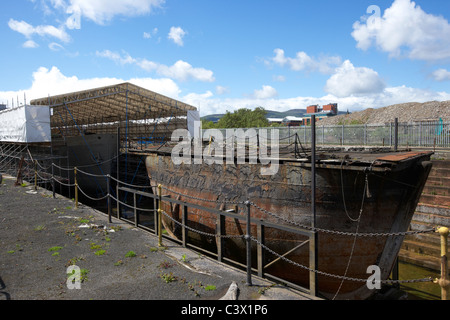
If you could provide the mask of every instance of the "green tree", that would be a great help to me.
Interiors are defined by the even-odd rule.
[[[205,120],[201,120],[202,124],[202,129],[213,129],[217,127],[217,125],[212,121]]]
[[[226,113],[218,122],[216,125],[216,128],[241,128],[264,127],[268,127],[269,123],[266,117],[267,112],[263,107],[258,107],[253,110],[242,108],[237,110],[232,113],[228,111]]]

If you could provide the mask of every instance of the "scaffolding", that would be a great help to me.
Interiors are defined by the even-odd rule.
[[[35,99],[30,102],[32,107],[44,106],[50,109],[50,121],[51,143],[10,143],[6,141],[0,141],[0,171],[30,182],[36,179],[33,174],[37,165],[43,172],[37,183],[48,181],[50,177],[57,180],[59,186],[67,186],[70,198],[70,187],[74,181],[71,168],[79,167],[94,175],[84,182],[92,188],[90,195],[101,196],[107,193],[106,186],[94,176],[110,174],[124,181],[144,185],[149,184],[145,166],[143,151],[157,148],[169,141],[174,130],[187,127],[187,114],[198,109],[189,105],[130,83],[121,83],[115,85]]]
[[[129,83],[122,83],[116,85],[32,100],[31,105],[49,105],[52,111],[51,124],[52,140],[57,141],[72,136],[81,136],[91,134],[100,134],[104,133],[117,134],[119,127],[121,147],[127,150],[141,150],[153,143],[160,144],[168,141],[173,130],[180,128],[187,128],[187,111],[196,111],[195,107]]]

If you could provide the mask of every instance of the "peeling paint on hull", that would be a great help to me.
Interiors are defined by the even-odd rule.
[[[316,228],[345,232],[374,233],[390,233],[407,231],[417,203],[431,167],[428,161],[432,153],[423,153],[401,158],[389,163],[378,161],[372,156],[370,161],[366,159],[356,166],[350,161],[319,162],[316,171]],[[277,174],[263,177],[260,173],[261,165],[246,164],[200,165],[174,165],[169,154],[160,152],[146,155],[146,166],[152,185],[160,184],[176,192],[212,202],[195,200],[165,191],[163,192],[184,201],[218,209],[231,209],[223,200],[243,202],[249,200],[264,209],[296,223],[307,226],[311,225],[311,164],[306,161],[282,161]],[[367,266],[378,265],[382,272],[382,279],[388,279],[404,237],[389,236],[359,237],[323,232],[318,233],[318,270],[335,275],[361,279],[368,279]],[[338,299],[366,299],[375,292],[367,289],[365,282],[345,281],[341,284],[341,279],[319,274],[318,279],[319,293],[331,299],[339,289]],[[305,287],[309,286],[309,271],[284,261],[279,261],[272,264],[265,272]],[[266,229],[265,233],[266,245],[279,254],[283,254],[303,242],[306,238],[277,230]],[[190,210],[188,226],[207,233],[216,233],[217,219],[214,214]],[[245,242],[241,239],[225,239],[225,256],[245,264]],[[244,235],[246,228],[245,221],[226,218],[224,230],[226,235]],[[189,242],[214,250],[216,246],[215,239],[189,231]],[[285,257],[307,267],[309,263],[309,246],[305,245]],[[252,217],[279,224],[284,222],[252,207]],[[168,219],[164,219],[165,226],[174,237],[180,237],[181,233],[179,226]],[[171,208],[165,203],[164,211],[172,213],[172,217],[181,222],[181,210],[176,207]],[[277,258],[267,254],[265,264]],[[254,243],[252,256],[256,258],[256,244]],[[368,191],[364,193],[367,174],[368,180]],[[252,235],[256,235],[256,227],[252,225]],[[356,221],[362,209],[360,223]]]

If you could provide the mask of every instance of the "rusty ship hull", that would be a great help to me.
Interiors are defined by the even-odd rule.
[[[326,298],[349,299],[366,299],[374,293],[364,282],[347,280],[346,278],[367,279],[370,275],[366,269],[372,265],[380,267],[382,280],[388,280],[403,240],[403,236],[386,236],[390,234],[407,231],[431,167],[430,152],[377,153],[371,152],[349,152],[345,151],[319,153],[316,169],[316,227],[318,231],[318,293]],[[241,203],[249,200],[256,205],[251,211],[251,217],[278,224],[310,226],[312,221],[311,206],[311,159],[280,159],[278,172],[270,176],[261,175],[261,165],[245,163],[201,164],[185,164],[175,165],[172,161],[169,151],[159,150],[146,156],[146,168],[152,185],[160,184],[165,187],[164,194],[180,200],[222,210],[234,209],[233,202]],[[305,241],[304,237],[271,228],[265,230],[265,242],[267,247],[290,260],[293,264],[266,253],[264,272],[307,288],[309,284],[309,271],[305,268],[301,268],[294,264],[309,266],[309,247],[297,245]],[[189,232],[189,242],[214,250],[216,246],[216,239],[201,234],[218,232],[217,216],[206,211],[194,210],[189,212],[188,226],[202,232]],[[225,240],[225,256],[245,264],[245,239],[230,238]],[[246,235],[246,221],[226,218],[221,235]],[[178,224],[164,216],[164,226],[173,237],[181,238],[181,231]],[[163,208],[174,219],[181,222],[181,211],[179,207],[165,204]],[[370,236],[355,236],[354,234],[381,234]],[[252,235],[256,235],[256,226],[251,226]],[[252,243],[252,250],[256,252],[256,244]],[[331,275],[344,276],[345,280]],[[236,210],[244,215],[244,210]]]

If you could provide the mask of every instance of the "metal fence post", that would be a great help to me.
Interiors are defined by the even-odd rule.
[[[394,123],[394,151],[398,151],[398,118],[395,118]]]
[[[246,229],[246,235],[245,237],[246,241],[246,245],[247,265],[247,281],[246,285],[251,286],[252,286],[251,271],[251,266],[252,262],[251,255],[251,227],[250,222],[251,224],[250,207],[250,202],[248,199],[245,203],[247,209],[247,213],[246,224],[247,224]]]
[[[164,246],[162,244],[162,203],[162,186],[160,183],[158,186],[158,195],[159,199],[158,208],[158,246],[160,247]]]
[[[137,193],[133,192],[133,207],[135,222],[135,227],[138,227],[139,221],[138,213],[137,208],[136,194]]]
[[[185,205],[183,205],[182,208],[182,243],[183,247],[186,247],[187,239],[186,225],[187,223],[188,207]]]
[[[111,206],[110,189],[110,176],[111,175],[107,174],[107,204],[108,220],[110,224],[112,222],[111,217]]]
[[[75,166],[74,171],[74,175],[75,191],[74,189],[75,193],[75,208],[78,208],[78,191],[77,174],[77,169]]]
[[[120,210],[119,193],[119,181],[117,181],[116,188],[116,196],[117,200],[116,201],[116,210],[117,218],[120,219]]]
[[[52,189],[53,197],[55,200],[55,185],[54,170],[54,164],[53,161],[51,165],[52,177]]]
[[[258,261],[257,265],[258,271],[258,276],[263,278],[264,274],[265,251],[262,247],[263,246],[259,245],[257,247],[257,261]],[[263,221],[262,219],[259,224],[257,226],[257,239],[259,243],[264,244],[265,242],[265,228],[263,224],[262,225]]]
[[[441,237],[441,279],[435,279],[434,283],[438,283],[441,287],[441,300],[448,300],[448,295],[450,287],[450,283],[448,275],[447,243],[448,241],[449,229],[445,227],[442,227],[437,230]]]
[[[310,238],[310,266],[313,270],[317,270],[317,264],[318,260],[317,251],[317,234],[315,230],[316,226],[316,161],[316,132],[315,117],[313,114],[311,121],[312,121],[311,134],[311,214],[312,218],[311,222],[311,226],[314,231],[313,238]],[[310,274],[310,294],[314,296],[316,295],[317,285],[317,274],[315,271],[314,274]],[[344,129],[342,129],[342,133],[344,133]],[[344,128],[344,126],[341,127]]]
[[[219,262],[223,262],[223,250],[224,238],[223,240],[224,231],[225,219],[223,215],[221,214],[220,214],[217,219],[217,235],[218,237],[216,241],[217,245],[217,257]]]
[[[34,177],[35,177],[34,182],[34,189],[37,190],[37,160],[35,160],[34,163],[34,172],[35,170],[34,174],[35,172]]]

